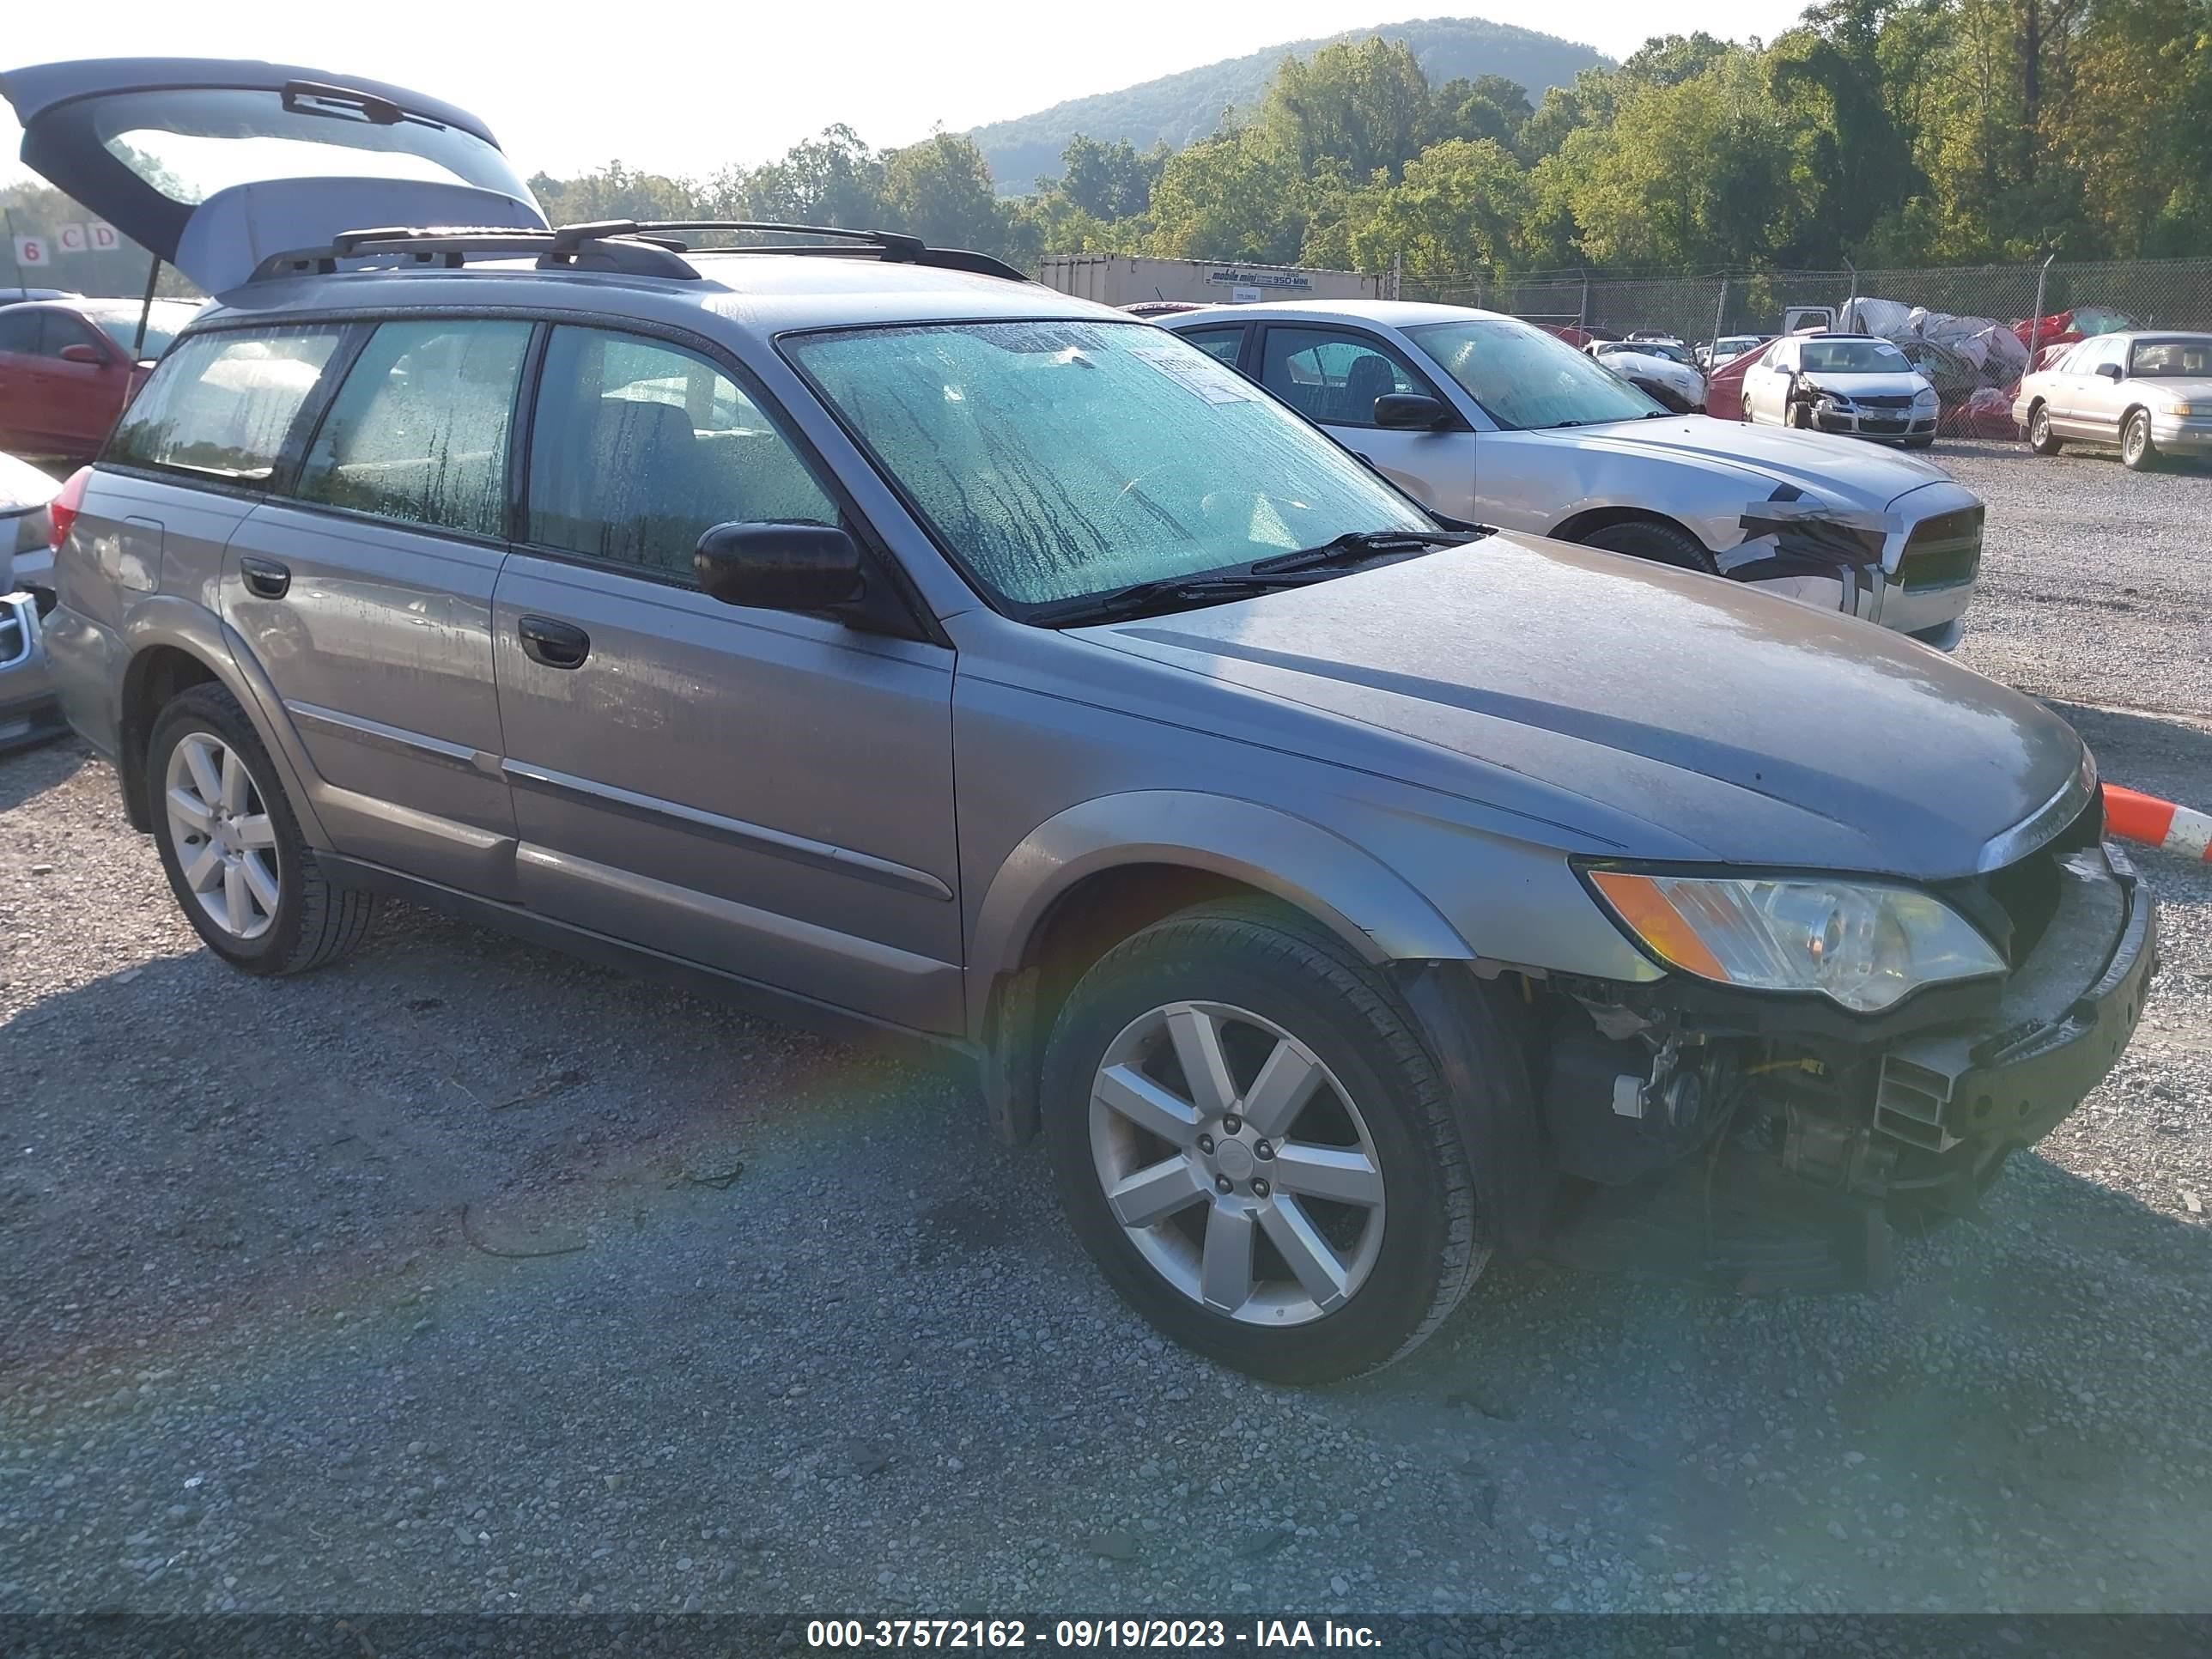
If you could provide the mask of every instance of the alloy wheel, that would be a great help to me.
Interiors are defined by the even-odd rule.
[[[1332,1072],[1304,1042],[1263,1017],[1223,1003],[1180,1002],[1157,1007],[1132,1021],[1107,1048],[1094,1076],[1088,1124],[1095,1170],[1113,1215],[1149,1266],[1184,1296],[1236,1321],[1276,1327],[1307,1323],[1343,1307],[1362,1287],[1381,1250],[1385,1218],[1384,1184],[1374,1142],[1361,1111]]]
[[[191,731],[170,752],[165,780],[165,805],[170,835],[183,880],[207,916],[224,934],[242,941],[258,939],[270,927],[280,903],[281,883],[275,833],[264,794],[239,753],[213,733]]]

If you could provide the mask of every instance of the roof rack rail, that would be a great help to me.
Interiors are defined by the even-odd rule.
[[[609,222],[541,230],[493,227],[375,228],[340,233],[326,248],[297,250],[272,255],[258,264],[249,282],[310,273],[331,274],[340,260],[397,255],[416,264],[459,270],[470,257],[537,254],[538,269],[605,270],[682,280],[699,280],[698,270],[681,257],[682,244],[664,238],[638,235],[628,222]]]
[[[1027,283],[1027,276],[995,258],[966,250],[931,247],[918,237],[902,233],[769,222],[696,220],[654,222],[605,221],[538,230],[490,227],[380,228],[342,233],[325,248],[297,250],[270,256],[257,266],[249,281],[334,272],[342,259],[398,255],[418,264],[459,270],[470,257],[537,253],[539,269],[611,270],[629,274],[696,281],[701,273],[684,255],[692,252],[763,254],[858,255]],[[828,240],[694,250],[684,238],[707,232],[804,236]]]
[[[705,232],[766,234],[829,239],[831,246],[813,243],[760,244],[736,248],[698,249],[679,242],[680,251],[721,253],[855,254],[872,248],[882,260],[952,270],[1024,283],[1031,281],[1024,273],[994,257],[968,250],[931,246],[919,237],[906,233],[772,222],[697,220],[633,222],[625,234],[675,237]],[[859,244],[855,246],[837,246],[837,243]]]

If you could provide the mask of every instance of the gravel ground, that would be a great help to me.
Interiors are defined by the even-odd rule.
[[[2182,1194],[2212,1209],[2212,871],[2144,855],[2165,906],[2166,968],[2120,1071],[2033,1155],[2015,1159],[1980,1218],[1904,1244],[1898,1286],[1880,1295],[1752,1300],[1532,1263],[1496,1267],[1429,1347],[1376,1380],[1313,1393],[1256,1386],[1163,1345],[1111,1297],[1057,1217],[1040,1151],[998,1148],[960,1083],[902,1057],[818,1041],[413,911],[396,912],[351,964],[294,981],[252,981],[198,949],[102,763],[64,745],[0,762],[0,1609],[1000,1611],[2205,1609],[2212,1600],[2212,1228]],[[2212,806],[2210,475],[2134,477],[2105,458],[2037,462],[1998,445],[1938,452],[1991,501],[1990,551],[1964,659],[2068,708],[2118,779]]]

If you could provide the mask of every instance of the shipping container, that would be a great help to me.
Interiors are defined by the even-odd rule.
[[[1040,263],[1039,281],[1059,291],[1117,307],[1150,301],[1209,303],[1250,303],[1294,299],[1346,300],[1389,297],[1390,277],[1337,270],[1098,254],[1048,255]]]

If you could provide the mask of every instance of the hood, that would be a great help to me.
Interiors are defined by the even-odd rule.
[[[2212,404],[2212,377],[2146,377],[2135,378],[2128,383],[2131,389],[2138,389],[2145,395],[2183,399],[2197,404]]]
[[[1663,454],[1677,460],[1726,465],[1765,485],[1755,492],[1763,497],[1776,483],[1787,483],[1818,497],[1870,507],[1887,507],[1906,493],[1950,476],[1933,463],[1838,435],[1688,416],[1570,429],[1557,434],[1579,446],[1617,448],[1623,453]]]
[[[1717,861],[1942,878],[1976,872],[1990,843],[2042,810],[2077,776],[2084,750],[2070,727],[2039,704],[1869,623],[1760,595],[1728,580],[1629,561],[1576,545],[1505,535],[1246,601],[1084,629],[1085,639],[1404,739],[1350,763],[1559,827],[1629,856],[1681,857],[1686,846]],[[1285,744],[1337,757],[1343,745],[1316,737]]]
[[[1703,375],[1694,368],[1662,356],[1632,351],[1608,352],[1596,361],[1624,375],[1641,374],[1668,383],[1703,386]]]
[[[1930,383],[1919,373],[1907,372],[1855,374],[1833,371],[1808,371],[1804,378],[1807,384],[1844,398],[1904,396],[1911,398],[1924,390],[1933,390]]]

